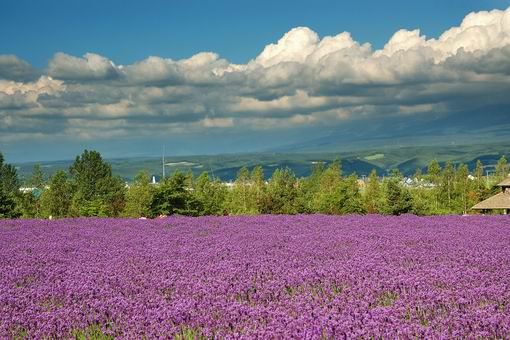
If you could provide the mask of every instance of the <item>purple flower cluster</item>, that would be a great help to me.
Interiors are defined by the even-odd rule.
[[[486,337],[509,338],[510,333],[510,220],[507,216],[434,217],[332,216],[306,216],[207,217],[199,218],[174,217],[157,220],[107,219],[73,219],[54,221],[0,221],[0,337],[61,338],[92,331],[121,338],[213,337],[232,338],[331,338]]]

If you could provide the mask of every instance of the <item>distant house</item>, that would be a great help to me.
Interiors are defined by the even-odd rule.
[[[502,192],[495,195],[479,203],[472,207],[472,209],[477,210],[503,210],[504,214],[508,214],[510,211],[510,174],[507,178],[497,185],[502,188]]]
[[[229,189],[233,188],[235,184],[234,182],[230,181],[228,182],[223,182],[222,184]]]
[[[19,188],[19,191],[23,193],[31,193],[33,194],[35,198],[39,199],[41,196],[43,190],[39,188],[31,187],[23,187]],[[45,189],[49,188],[50,187],[46,186]]]

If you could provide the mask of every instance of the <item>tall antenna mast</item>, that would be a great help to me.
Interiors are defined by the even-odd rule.
[[[165,146],[163,146],[162,164],[162,167],[163,179],[165,179]]]
[[[214,181],[215,180],[214,173],[213,169],[211,165],[211,161],[209,157],[209,168],[211,172],[212,176],[212,180]]]

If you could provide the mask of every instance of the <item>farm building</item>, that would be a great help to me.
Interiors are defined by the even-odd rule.
[[[499,193],[479,203],[472,207],[472,209],[477,210],[503,210],[504,214],[508,214],[510,211],[510,174],[507,178],[497,185],[503,190]]]

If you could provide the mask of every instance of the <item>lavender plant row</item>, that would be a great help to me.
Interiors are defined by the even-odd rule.
[[[205,337],[210,338],[261,338],[444,337],[510,337],[510,217],[392,217],[370,216],[361,217],[303,216],[241,217],[172,218],[157,220],[102,219],[74,219],[55,221],[0,221],[0,337],[66,338],[93,331],[104,336],[131,338]]]

